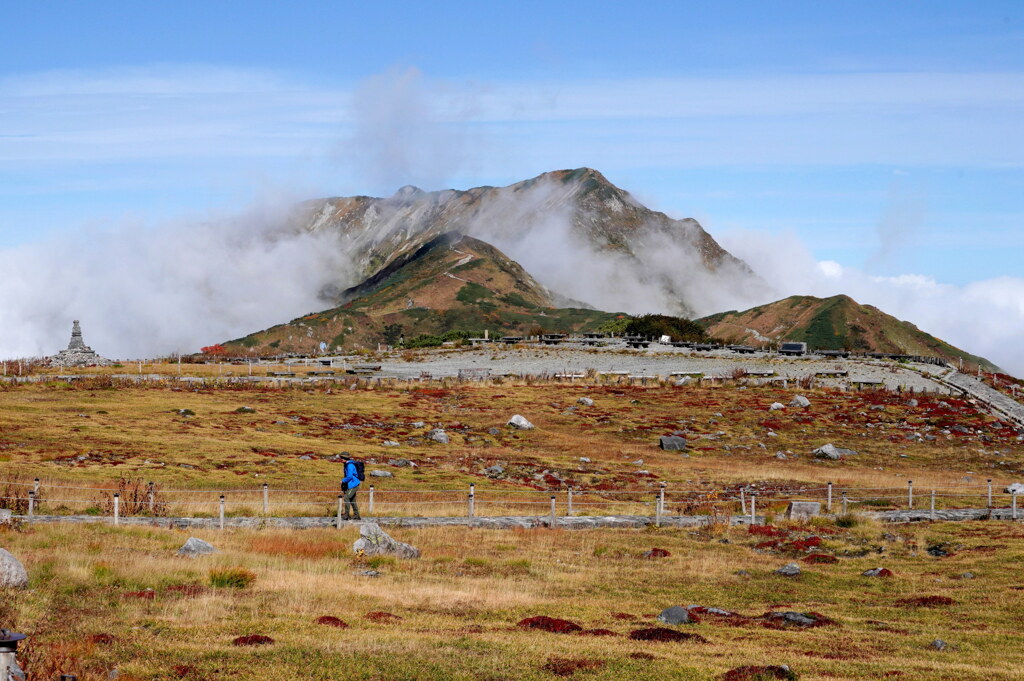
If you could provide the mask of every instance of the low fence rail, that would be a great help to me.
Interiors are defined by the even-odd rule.
[[[542,516],[559,517],[602,516],[705,516],[722,517],[784,514],[791,502],[818,502],[821,513],[841,515],[857,512],[908,510],[937,512],[949,509],[1010,508],[1013,520],[1017,518],[1018,493],[989,481],[980,484],[923,488],[908,480],[906,487],[866,488],[829,483],[816,487],[777,489],[741,485],[715,490],[682,488],[662,483],[639,489],[594,490],[568,487],[544,490],[470,486],[460,489],[421,490],[380,488],[376,483],[363,483],[356,498],[362,517],[405,518]],[[276,488],[266,484],[254,487],[223,489],[171,489],[152,483],[122,481],[118,484],[76,485],[37,479],[0,481],[0,519],[9,514],[32,520],[36,516],[90,516],[119,522],[123,518],[192,517],[214,519],[223,527],[226,519],[237,517],[343,517],[345,513],[341,488]]]

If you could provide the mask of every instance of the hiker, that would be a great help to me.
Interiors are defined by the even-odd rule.
[[[344,496],[343,513],[343,519],[348,520],[352,519],[361,520],[360,513],[356,502],[357,488],[365,477],[363,473],[363,462],[358,462],[351,458],[345,461],[345,475],[342,481],[341,485]]]

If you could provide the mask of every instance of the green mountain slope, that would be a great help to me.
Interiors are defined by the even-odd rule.
[[[714,337],[759,346],[785,341],[804,341],[813,349],[848,350],[863,352],[879,352],[940,357],[952,362],[962,359],[967,363],[991,369],[995,366],[986,359],[969,354],[919,329],[911,323],[899,320],[872,306],[861,305],[845,294],[823,299],[810,296],[795,296],[740,312],[731,311],[708,316],[698,320]]]
[[[488,330],[492,336],[585,331],[595,329],[620,315],[597,311],[583,306],[559,307],[567,302],[535,281],[522,267],[489,244],[457,232],[442,234],[400,257],[362,283],[337,294],[342,304],[223,344],[231,352],[314,352],[324,344],[327,349],[376,348],[378,343],[393,341],[399,334],[407,340],[423,334],[440,335],[450,331],[463,331],[478,337]]]

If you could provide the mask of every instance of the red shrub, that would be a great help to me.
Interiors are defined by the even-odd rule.
[[[956,601],[951,598],[943,596],[921,596],[898,600],[896,604],[901,606],[910,607],[937,607],[955,605]]]
[[[634,621],[638,618],[633,615],[626,613],[618,612],[612,614],[612,617],[619,620],[625,620]]]
[[[748,533],[754,535],[770,537],[784,537],[788,535],[788,531],[771,525],[755,525],[757,524],[748,526]]]
[[[536,616],[531,618],[527,618],[520,621],[517,626],[521,628],[538,629],[554,633],[575,633],[580,632],[584,629],[579,625],[568,620],[553,618],[546,616]]]
[[[707,643],[706,639],[698,634],[681,632],[660,627],[635,630],[628,635],[630,639],[635,640],[665,642],[692,641],[703,643]]]
[[[339,618],[332,616],[321,616],[315,622],[319,624],[339,628],[348,628],[349,625]]]
[[[644,553],[644,557],[650,559],[671,557],[671,553],[667,550],[655,547]]]
[[[231,643],[235,646],[254,646],[265,645],[274,643],[274,639],[268,636],[255,634],[253,635],[241,636],[234,639]]]

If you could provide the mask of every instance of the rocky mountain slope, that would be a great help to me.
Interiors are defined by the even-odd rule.
[[[492,335],[521,335],[542,332],[571,332],[595,329],[617,316],[590,309],[562,298],[541,285],[520,266],[490,244],[457,232],[446,232],[422,244],[418,249],[390,259],[387,265],[361,283],[336,294],[340,305],[224,344],[229,352],[309,352],[325,349],[375,348],[378,343],[393,342],[401,335],[408,340],[423,334],[439,335],[455,330],[481,336],[486,328]]]
[[[689,315],[723,308],[719,300],[740,295],[742,288],[763,285],[744,263],[725,251],[694,219],[675,220],[647,208],[595,170],[584,168],[549,172],[509,186],[428,192],[406,186],[387,199],[362,196],[315,200],[304,205],[294,224],[295,229],[336,233],[341,247],[351,254],[358,276],[369,277],[444,233],[460,232],[494,244],[551,288],[604,309],[628,309],[629,305],[652,308],[628,311],[658,311]],[[335,302],[340,302],[342,291],[355,282],[340,280],[323,292]]]
[[[711,315],[698,320],[712,336],[730,341],[758,346],[785,341],[805,341],[810,348],[894,353],[941,357],[955,363],[962,358],[967,363],[990,369],[995,366],[983,358],[972,355],[928,334],[909,322],[901,321],[870,305],[861,305],[845,294],[823,299],[809,296],[795,296],[740,312],[732,311]]]

